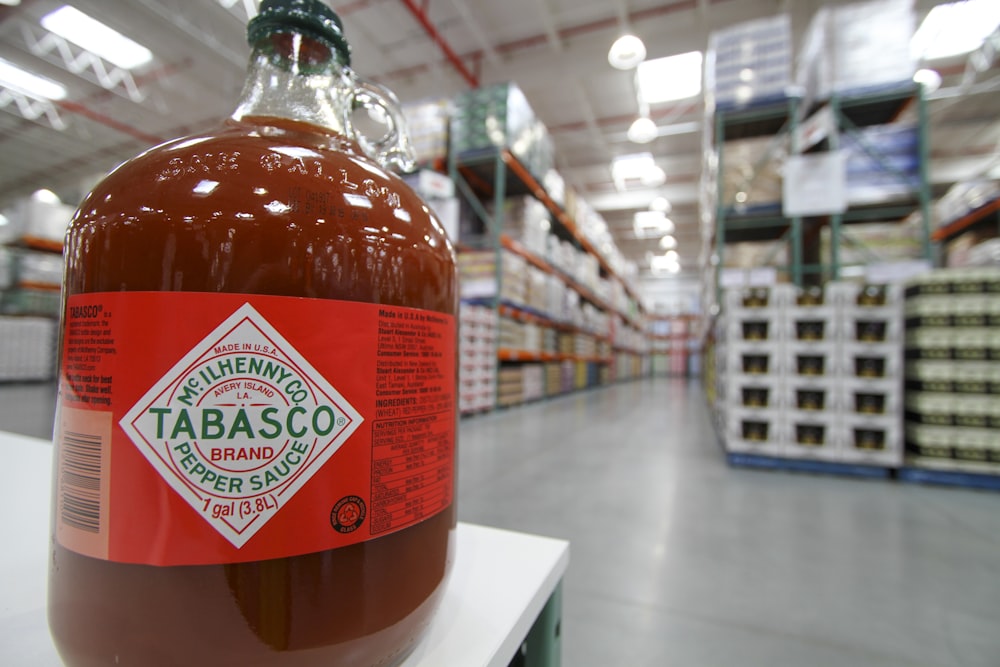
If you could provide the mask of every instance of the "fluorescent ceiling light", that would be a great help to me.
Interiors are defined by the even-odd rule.
[[[930,69],[921,69],[914,73],[913,78],[914,82],[921,84],[927,94],[935,92],[940,86],[942,82],[942,77],[936,70]]]
[[[663,184],[666,180],[666,175],[664,170],[657,165],[655,165],[644,172],[640,179],[643,186],[650,187],[656,187]]]
[[[22,69],[0,58],[0,84],[30,97],[38,99],[59,100],[65,98],[67,94],[66,88],[60,84]]]
[[[649,104],[689,98],[697,95],[701,92],[702,74],[702,54],[699,50],[677,55],[643,62],[639,64],[636,75],[640,98]]]
[[[642,62],[646,55],[646,49],[641,39],[635,35],[627,34],[618,38],[613,44],[609,51],[608,58],[609,64],[617,69],[626,70],[634,68]]]
[[[50,190],[42,188],[32,193],[31,200],[42,203],[49,204],[61,204],[62,202],[56,194]]]
[[[627,132],[628,139],[634,143],[644,144],[652,141],[658,137],[658,130],[656,125],[649,117],[640,116],[632,123]]]
[[[665,197],[659,196],[654,199],[649,205],[649,209],[655,211],[660,211],[664,213],[670,213],[672,209],[670,202]]]
[[[121,68],[132,69],[151,61],[153,56],[148,49],[97,20],[69,5],[64,6],[44,16],[41,20],[41,25],[49,31],[106,60]]]
[[[655,163],[652,153],[646,152],[644,153],[631,154],[614,158],[611,167],[612,177],[619,190],[625,189],[627,181],[639,181],[640,186],[649,187],[655,187],[662,184],[667,179],[664,170]]]
[[[652,153],[646,152],[642,153],[630,154],[614,158],[611,166],[612,176],[617,180],[640,179],[644,173],[656,166]]]
[[[670,256],[669,253],[664,255],[655,255],[650,258],[650,268],[653,273],[668,273],[675,274],[680,271],[680,265],[676,256]]]
[[[1000,24],[1000,3],[995,0],[965,0],[936,6],[931,10],[911,40],[911,53],[915,58],[929,61],[961,55],[975,50]]]
[[[634,214],[633,221],[633,230],[636,237],[642,239],[659,237],[673,233],[675,229],[674,223],[661,212],[653,211],[639,211]]]

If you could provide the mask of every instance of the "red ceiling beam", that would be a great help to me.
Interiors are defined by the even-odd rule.
[[[414,0],[400,0],[417,20],[431,39],[436,43],[446,58],[467,83],[473,88],[477,88],[479,84],[478,78],[469,71],[462,60],[438,31],[430,20],[424,7],[419,7]]]
[[[80,103],[66,100],[60,100],[55,103],[60,109],[86,117],[93,121],[149,144],[158,144],[166,140],[161,137],[144,132],[132,126],[117,120],[105,114],[96,111]]]
[[[477,76],[473,76],[463,64],[463,59],[480,59],[485,55],[482,50],[473,51],[459,57],[443,39],[413,0],[402,0],[443,51],[448,59],[471,86],[478,87],[479,83]],[[697,5],[697,0],[678,0],[642,10],[631,12],[628,19],[632,22],[638,22],[673,12],[694,9]],[[617,15],[563,28],[557,31],[560,39],[567,39],[583,34],[615,27],[619,22]],[[499,44],[494,46],[495,51],[502,54],[508,54],[545,44],[549,39],[547,34],[541,33]],[[385,73],[378,78],[383,81],[415,75],[428,69],[428,64],[418,64]],[[359,0],[355,4],[366,4],[371,0]],[[715,3],[734,0],[710,0]]]

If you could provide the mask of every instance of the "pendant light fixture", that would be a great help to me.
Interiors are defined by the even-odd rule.
[[[641,114],[631,125],[627,132],[627,137],[631,142],[639,144],[645,144],[650,142],[657,138],[658,134],[658,130],[656,124],[646,115]]]
[[[644,44],[640,38],[632,34],[625,34],[618,38],[612,45],[608,54],[608,61],[611,66],[617,69],[624,70],[629,70],[634,68],[645,59],[646,53],[646,49]]]

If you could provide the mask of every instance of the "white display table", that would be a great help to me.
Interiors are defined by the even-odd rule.
[[[568,566],[569,544],[565,541],[461,523],[457,532],[457,557],[441,607],[428,634],[402,667],[507,667],[542,609],[555,590]],[[5,482],[0,489],[0,530],[4,536],[0,564],[0,665],[43,667],[56,667],[61,664],[50,638],[45,614],[52,447],[48,442],[0,431],[0,453],[7,472]]]

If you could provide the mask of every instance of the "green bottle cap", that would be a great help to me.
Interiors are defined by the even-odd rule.
[[[295,30],[325,43],[335,50],[339,61],[346,66],[350,66],[350,48],[343,34],[343,27],[340,19],[329,6],[320,0],[262,0],[258,14],[250,20],[247,26],[247,41],[252,44],[260,39],[281,29],[294,28]]]

